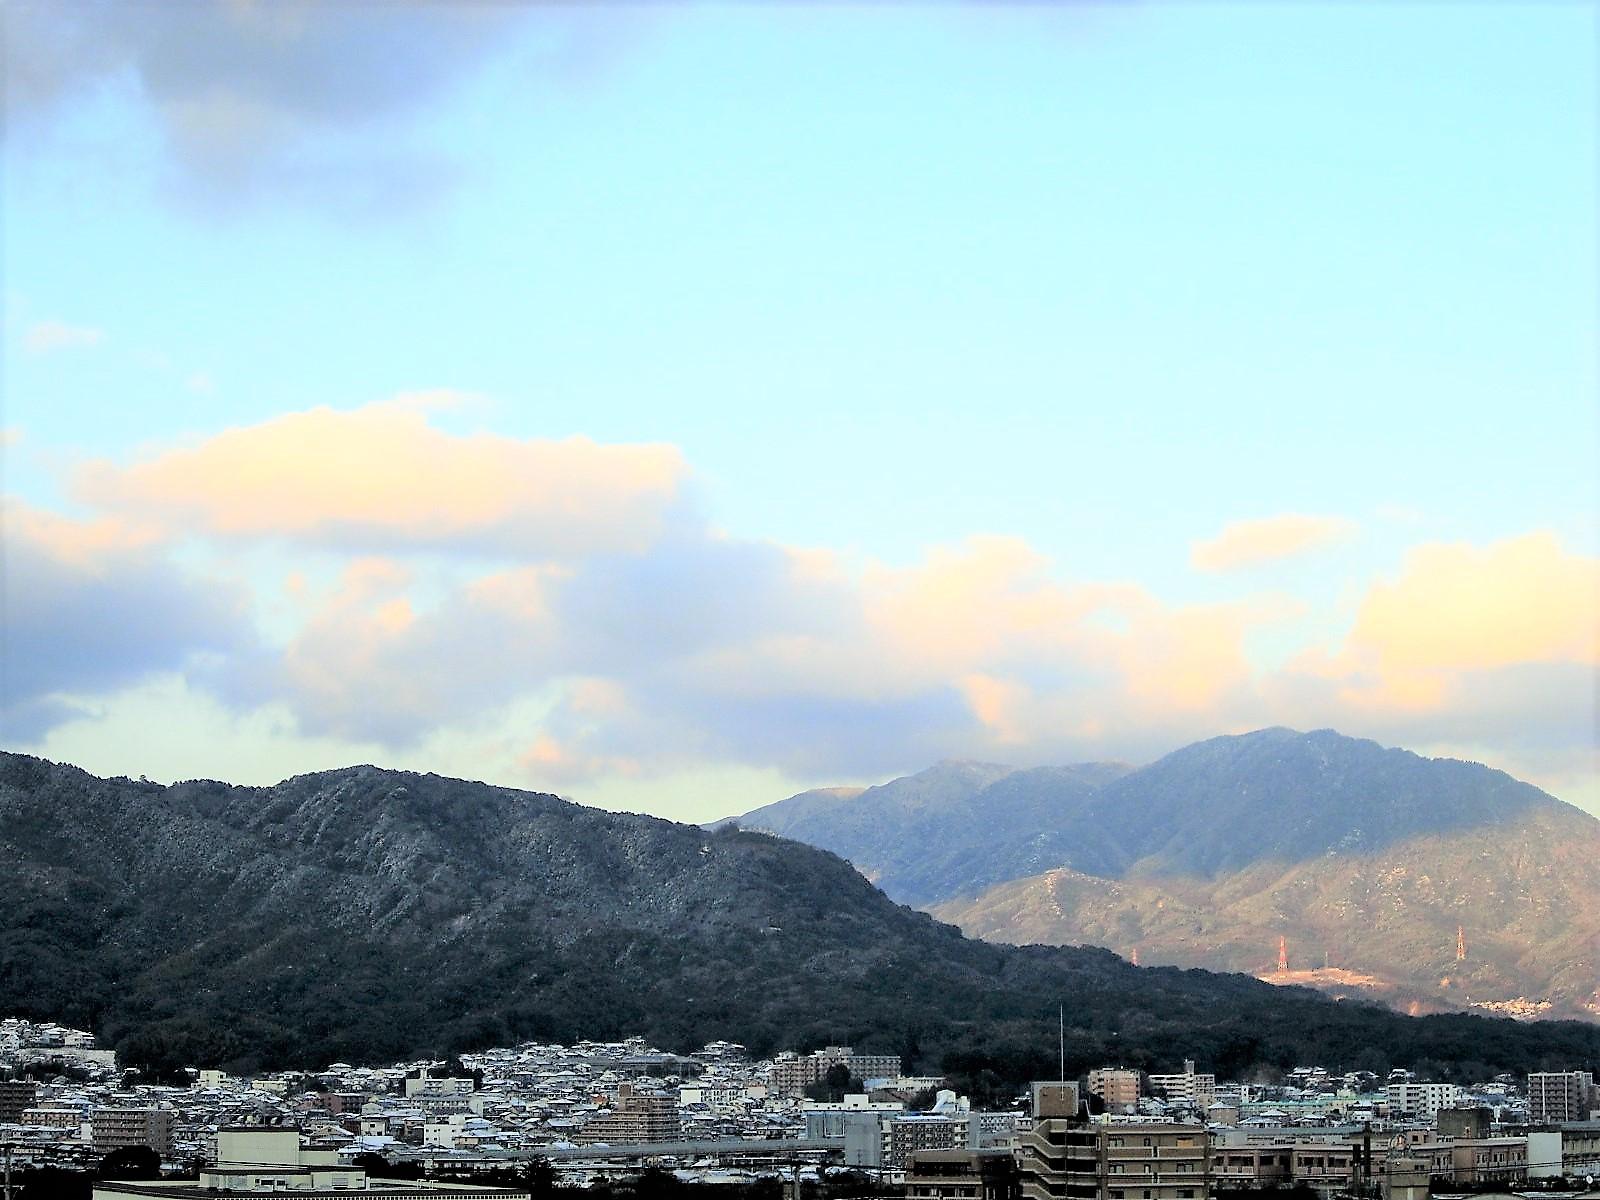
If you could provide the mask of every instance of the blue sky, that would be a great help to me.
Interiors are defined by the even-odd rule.
[[[447,769],[673,815],[708,816],[772,799],[766,789],[879,778],[941,756],[1147,758],[1187,739],[1282,720],[1484,759],[1594,804],[1595,14],[1588,5],[668,6],[646,8],[215,6],[195,2],[147,9],[21,4],[8,17],[9,132],[5,150],[5,486],[64,588],[96,571],[63,550],[83,528],[151,587],[156,612],[227,592],[228,632],[162,655],[109,645],[93,679],[31,668],[6,743],[112,772],[264,778],[360,758]],[[130,472],[318,408],[354,415],[326,469],[341,472],[399,395],[442,393],[408,409],[441,451],[590,439],[601,447],[668,446],[680,467],[662,504],[577,522],[600,545],[622,520],[651,522],[627,553],[546,553],[485,542],[465,516],[445,543],[365,527],[329,493],[337,539],[296,527],[219,528],[217,475],[174,466],[156,486]],[[471,660],[480,581],[529,570],[631,617],[641,642],[619,667],[617,629],[506,627],[513,660],[535,641],[592,648],[463,679],[499,699],[467,716],[419,703],[377,725],[353,718],[292,670],[296,641],[339,615],[371,636],[383,606],[403,602],[418,624],[371,649],[387,678],[437,680]],[[1265,528],[1269,544],[1198,570],[1196,545]],[[260,470],[299,497],[320,486],[277,460],[294,438],[261,444]],[[1021,603],[1012,611],[936,569],[944,552]],[[1221,644],[1216,657],[1157,687],[1160,657]],[[369,595],[349,572],[377,558],[406,575]],[[421,467],[417,486],[447,511],[462,491]],[[546,496],[515,516],[530,525],[572,518]],[[445,659],[414,645],[420,626],[452,630]],[[1416,654],[1417,629],[1457,629],[1459,642]],[[804,636],[811,650],[773,662],[775,644]],[[795,666],[840,654],[826,678]],[[689,624],[693,653],[662,650]],[[317,594],[285,602],[290,575]],[[87,488],[84,463],[119,481]]]

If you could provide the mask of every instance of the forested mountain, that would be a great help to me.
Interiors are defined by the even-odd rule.
[[[910,776],[796,819],[787,800],[739,818],[746,827],[773,828],[843,854],[896,898],[927,907],[974,935],[1007,942],[1101,945],[1143,961],[1262,973],[1425,1011],[1487,1004],[1524,1014],[1600,1015],[1600,821],[1506,774],[1475,763],[1427,758],[1327,731],[1267,730],[1197,743],[1138,770],[1050,768],[1011,772],[990,765],[964,794],[950,785],[910,814],[893,798],[931,773]],[[1295,944],[1290,974],[1275,972],[1279,937]],[[1457,959],[1458,928],[1468,951]]]
[[[735,818],[742,827],[767,831],[825,848],[846,858],[894,899],[921,906],[954,896],[973,895],[998,882],[1036,873],[1064,862],[1058,830],[1075,826],[1097,790],[1133,769],[1121,763],[1091,763],[1020,770],[991,763],[947,762],[873,788],[832,788],[802,793]],[[1073,852],[1079,857],[1116,853],[1108,834],[1097,849],[1081,844]]]
[[[678,1050],[728,1036],[762,1051],[839,1042],[905,1054],[912,1069],[947,1068],[978,1091],[1054,1069],[1056,1004],[1067,1006],[1069,1068],[1093,1066],[1110,1054],[1135,1065],[1173,1064],[1188,1053],[1229,1074],[1258,1064],[1405,1065],[1459,1074],[1600,1062],[1600,1027],[1449,1016],[1416,1020],[1238,976],[1134,967],[1102,950],[987,945],[892,902],[835,855],[752,831],[717,831],[583,808],[553,797],[426,775],[359,767],[303,776],[266,788],[103,779],[34,758],[0,754],[0,867],[9,891],[0,912],[0,1010],[91,1026],[133,1061],[162,1071],[182,1063],[243,1068],[446,1052],[523,1038],[614,1037],[635,1032]]]

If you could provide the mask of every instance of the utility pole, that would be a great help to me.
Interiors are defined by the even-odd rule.
[[[1065,1082],[1064,1022],[1064,1004],[1058,1006],[1058,1029],[1060,1058],[1059,1065],[1058,1082]],[[11,1200],[8,1194],[6,1200]]]
[[[4,1200],[13,1200],[11,1180],[11,1166],[12,1144],[8,1142],[3,1145],[4,1166],[3,1171],[3,1186]]]

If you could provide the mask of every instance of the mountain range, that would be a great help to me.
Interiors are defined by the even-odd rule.
[[[8,887],[0,913],[0,1011],[91,1027],[130,1062],[160,1076],[180,1066],[305,1066],[453,1052],[529,1038],[607,1038],[637,1033],[679,1051],[725,1036],[761,1052],[838,1043],[901,1054],[909,1070],[943,1069],[977,1098],[1055,1069],[1057,1005],[1065,1006],[1069,1070],[1116,1060],[1156,1069],[1195,1055],[1226,1075],[1307,1062],[1380,1068],[1391,1064],[1458,1076],[1600,1061],[1600,1028],[1566,1021],[1529,1025],[1465,1015],[1407,1018],[1367,1003],[1334,1001],[1303,988],[1274,988],[1242,975],[1134,966],[1105,950],[991,945],[892,901],[835,854],[735,826],[712,832],[655,818],[590,810],[555,797],[428,775],[361,767],[298,776],[268,788],[101,778],[26,755],[0,754],[0,873]]]
[[[738,824],[804,840],[843,855],[894,898],[925,908],[973,935],[1000,942],[1104,946],[1138,961],[1242,972],[1376,999],[1413,1012],[1472,1008],[1521,1016],[1600,1016],[1600,820],[1502,772],[1479,764],[1420,756],[1325,730],[1307,733],[1275,728],[1193,744],[1142,768],[1099,763],[1017,770],[994,764],[949,762],[877,787],[804,793],[737,817]]]

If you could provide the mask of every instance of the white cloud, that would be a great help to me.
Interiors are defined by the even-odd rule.
[[[33,323],[24,332],[22,341],[24,350],[31,354],[46,354],[65,350],[93,348],[103,341],[103,331],[95,328],[69,325],[60,321],[47,320]]]
[[[1340,517],[1285,514],[1266,518],[1235,522],[1227,526],[1213,539],[1192,543],[1191,562],[1198,569],[1211,572],[1235,571],[1302,555],[1353,536],[1356,530],[1356,523]]]

